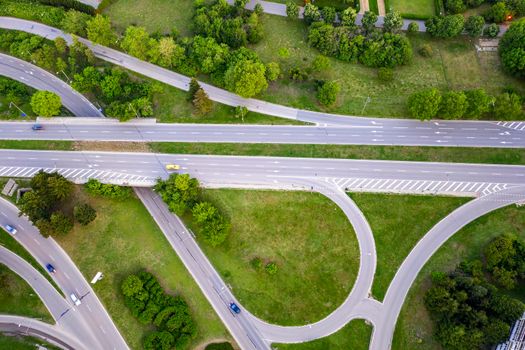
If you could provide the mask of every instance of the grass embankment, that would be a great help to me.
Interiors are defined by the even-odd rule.
[[[141,349],[142,337],[152,329],[143,325],[133,316],[125,305],[120,289],[121,282],[129,274],[145,268],[157,276],[163,287],[168,292],[182,295],[188,303],[197,326],[197,336],[188,348],[192,348],[201,343],[216,339],[230,339],[228,333],[192,278],[151,217],[139,200],[133,197],[124,201],[119,201],[89,196],[78,188],[75,193],[75,201],[86,201],[97,210],[97,219],[87,227],[75,226],[74,230],[66,236],[57,239],[61,245],[72,258],[87,280],[91,280],[98,270],[104,273],[104,278],[93,287],[130,347],[134,349]]]
[[[0,140],[0,149],[9,149],[32,150],[58,150],[65,151],[73,149],[73,141],[58,141],[36,140]]]
[[[43,346],[49,350],[59,350],[59,348],[49,344],[40,339],[31,337],[13,336],[7,336],[0,333],[0,349],[19,350],[33,350],[37,348],[37,345]]]
[[[525,240],[525,207],[518,208],[513,205],[488,214],[468,225],[457,233],[442,246],[426,264],[419,274],[408,295],[398,320],[392,348],[396,350],[415,349],[441,350],[442,348],[433,337],[433,324],[426,310],[423,299],[424,295],[430,284],[430,272],[435,271],[444,271],[453,270],[461,260],[478,258],[483,248],[491,239],[504,233],[513,234]],[[525,301],[525,295],[516,292],[515,296]]]
[[[369,343],[372,331],[372,327],[368,325],[362,320],[352,320],[343,328],[337,332],[325,338],[318,339],[310,342],[295,344],[273,344],[274,348],[278,350],[339,350],[343,349],[360,350],[367,350],[369,347]]]
[[[402,14],[408,14],[412,16],[416,16],[420,18],[430,17],[436,14],[434,0],[389,0],[393,10],[400,12]]]
[[[362,211],[370,224],[375,240],[377,255],[377,266],[372,289],[372,294],[377,300],[382,301],[390,283],[400,265],[416,244],[436,223],[458,207],[471,199],[452,197],[426,196],[390,195],[359,193],[352,193],[351,197]]]
[[[360,159],[415,161],[451,162],[501,164],[525,165],[525,149],[470,148],[440,147],[379,146],[339,145],[305,145],[283,144],[245,144],[223,143],[178,143],[158,142],[149,144],[152,150],[159,153],[201,154],[218,155],[261,156],[300,157],[325,158]]]
[[[22,316],[25,316],[42,320],[43,322],[54,323],[54,321],[48,310],[30,285],[14,272],[10,270],[7,266],[0,264],[0,313]],[[0,341],[0,348],[5,349],[2,345],[1,338]]]
[[[356,237],[348,220],[338,206],[320,194],[304,192],[254,191],[240,190],[205,190],[204,198],[215,204],[232,222],[231,234],[221,246],[213,248],[202,241],[201,246],[212,263],[232,289],[233,293],[249,311],[267,321],[283,325],[298,325],[314,322],[326,316],[340,305],[348,295],[356,278],[359,262],[359,252]],[[263,267],[270,261],[277,263],[278,271],[275,275],[268,274]],[[261,269],[253,268],[251,260],[258,257],[263,261]],[[189,222],[198,236],[198,229]]]

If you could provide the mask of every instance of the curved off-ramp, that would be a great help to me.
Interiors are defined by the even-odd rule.
[[[18,58],[0,53],[0,75],[13,79],[30,86],[38,90],[44,90],[51,91],[60,96],[63,105],[76,116],[83,117],[105,117],[102,113],[85,97],[63,81],[46,71],[32,64]]]
[[[20,316],[8,315],[0,315],[0,333],[37,337],[60,348],[67,350],[72,350],[85,349],[84,345],[78,342],[76,338],[58,328],[57,326],[48,324],[35,319]]]
[[[478,198],[461,206],[443,219],[430,230],[415,246],[399,268],[387,291],[384,299],[380,317],[375,324],[370,347],[371,350],[381,350],[390,349],[397,319],[406,297],[417,276],[426,263],[443,244],[458,231],[471,222],[488,213],[511,204],[525,201],[525,186],[518,186]]]

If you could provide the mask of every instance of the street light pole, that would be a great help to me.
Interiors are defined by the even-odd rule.
[[[65,70],[59,70],[61,71],[57,72],[57,74],[61,72],[63,73],[66,78],[69,84],[70,82],[71,84],[71,80],[64,71]]]
[[[9,105],[9,109],[10,108],[13,106],[21,112],[21,116],[24,117],[28,116],[27,115],[26,113],[13,102],[11,101]]]

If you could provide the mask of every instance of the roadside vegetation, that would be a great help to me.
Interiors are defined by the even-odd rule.
[[[276,350],[337,350],[341,349],[364,350],[369,349],[369,344],[372,331],[372,327],[361,320],[352,320],[344,327],[335,333],[327,337],[308,342],[295,344],[272,344]]]
[[[71,257],[88,281],[99,271],[104,272],[104,278],[95,285],[94,289],[130,347],[140,349],[145,336],[152,331],[151,326],[140,323],[132,314],[126,305],[121,290],[122,283],[128,275],[137,273],[145,269],[155,275],[163,288],[167,293],[181,296],[187,301],[196,325],[196,336],[186,348],[190,349],[199,344],[216,339],[230,339],[230,336],[190,275],[175,253],[154,221],[138,199],[133,194],[125,200],[105,196],[88,194],[84,188],[75,187],[72,203],[86,202],[97,210],[97,217],[88,227],[78,225],[66,236],[57,237],[57,240]]]
[[[37,345],[43,346],[47,349],[52,350],[58,350],[60,349],[40,339],[31,337],[13,336],[8,336],[0,333],[0,348],[4,349],[17,350],[34,350]]]
[[[33,289],[19,276],[14,272],[10,270],[7,266],[0,264],[0,313],[21,316],[25,316],[38,319],[44,322],[55,323],[49,312]],[[2,344],[0,340],[0,345]]]
[[[375,299],[382,301],[390,283],[402,262],[421,238],[438,222],[455,209],[471,199],[465,198],[433,196],[425,196],[386,194],[352,193],[350,196],[362,211],[370,225],[374,236],[377,254],[377,265],[372,288],[372,294]]]
[[[473,260],[482,258],[483,249],[495,238],[503,234],[515,235],[521,239],[525,239],[524,231],[525,225],[525,207],[508,206],[488,214],[468,225],[457,233],[438,250],[427,263],[419,274],[408,295],[398,320],[392,348],[397,350],[415,348],[436,349],[443,349],[434,336],[435,328],[424,303],[424,296],[431,285],[431,271],[453,271],[462,260]],[[524,286],[520,285],[512,292],[507,292],[511,296],[525,302]]]
[[[426,19],[436,14],[435,5],[436,0],[388,0],[390,1],[385,1],[385,5],[389,4],[393,9],[401,13],[401,15],[405,18],[422,19]],[[388,6],[386,6],[386,10],[389,10]]]

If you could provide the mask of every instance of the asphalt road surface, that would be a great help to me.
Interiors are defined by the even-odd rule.
[[[231,106],[245,106],[249,110],[278,117],[320,124],[346,125],[350,123],[361,122],[380,122],[386,120],[379,118],[364,118],[347,116],[302,110],[254,99],[246,99],[227,91],[205,83],[200,82],[201,87],[206,91],[211,100]],[[119,51],[95,44],[85,39],[79,38],[80,41],[84,43],[92,50],[96,57],[109,62],[183,90],[188,90],[190,78],[147,62],[138,59]],[[24,31],[45,37],[52,40],[58,37],[63,37],[68,43],[72,42],[71,36],[58,29],[35,22],[9,17],[0,17],[0,28]],[[412,121],[412,123],[422,125],[419,121]],[[476,122],[468,122],[469,125],[476,125]]]
[[[32,224],[24,216],[18,217],[19,211],[15,206],[4,199],[0,199],[0,225],[10,224],[15,227],[18,231],[14,237],[44,268],[47,263],[51,263],[56,268],[56,273],[51,276],[65,296],[70,309],[61,318],[65,317],[69,314],[76,314],[81,318],[85,325],[83,329],[75,329],[74,325],[64,322],[64,326],[71,327],[70,332],[89,348],[104,349],[129,349],[104,308],[87,282],[69,257],[52,238],[44,238]],[[69,297],[72,292],[83,302],[79,306],[75,306]],[[47,294],[43,294],[42,299],[47,300]],[[85,326],[89,330],[84,332]],[[58,320],[59,325],[63,324]]]
[[[77,92],[64,82],[46,71],[32,64],[14,57],[0,53],[0,75],[19,81],[36,89],[51,91],[55,93],[61,97],[62,103],[67,109],[77,116],[88,117],[105,117],[102,113],[81,94]]]
[[[259,125],[158,124],[145,122],[121,123],[112,119],[94,119],[60,118],[60,120],[40,121],[45,130],[33,131],[29,122],[0,122],[0,139],[98,141],[168,142],[264,143],[293,144],[380,145],[415,146],[445,146],[511,148],[525,148],[525,123],[515,123],[516,128],[512,128],[511,123],[499,125],[495,122],[446,122],[424,123],[407,120],[399,120],[387,119],[372,123],[364,119],[357,119],[349,125],[341,126],[305,126]]]
[[[77,339],[69,334],[59,329],[59,327],[48,324],[35,319],[20,316],[6,315],[0,315],[0,332],[2,333],[23,336],[30,336],[42,339],[47,342],[66,350],[71,350],[86,349],[83,344],[79,343]]]

